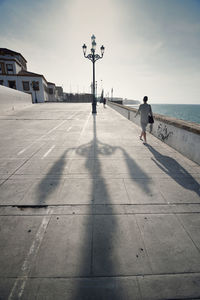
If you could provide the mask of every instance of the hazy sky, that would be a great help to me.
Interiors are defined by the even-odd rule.
[[[96,77],[99,93],[103,87],[106,93],[110,92],[113,87],[114,96],[140,100],[147,94],[153,103],[200,103],[200,0],[103,0],[99,1],[89,0],[0,0],[0,47],[8,48],[21,53],[26,59],[28,63],[28,70],[44,75],[47,80],[63,86],[65,92],[89,92],[92,79],[92,63],[87,59],[83,57],[82,48],[83,42],[91,49],[91,34],[96,35],[97,53],[99,53],[102,43],[105,47],[104,59],[96,61]]]

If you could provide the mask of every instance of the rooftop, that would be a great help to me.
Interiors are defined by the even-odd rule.
[[[7,54],[13,56],[13,55],[17,55],[21,56],[23,60],[27,63],[26,59],[23,57],[21,53],[15,51],[5,48],[0,48],[0,55],[4,55]]]

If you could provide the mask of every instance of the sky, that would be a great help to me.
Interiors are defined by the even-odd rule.
[[[0,47],[10,49],[20,53],[26,58],[28,70],[36,73],[43,74],[47,81],[53,82],[58,86],[62,86],[65,92],[82,93],[91,91],[90,87],[92,80],[92,62],[83,56],[82,46],[85,42],[89,55],[91,46],[91,36],[95,34],[97,46],[96,53],[100,55],[100,48],[103,44],[105,48],[104,57],[95,62],[97,87],[97,93],[100,94],[103,88],[106,96],[111,96],[111,91],[113,87],[113,96],[142,101],[144,95],[148,96],[151,103],[165,103],[200,104],[200,0],[62,0],[0,0]]]

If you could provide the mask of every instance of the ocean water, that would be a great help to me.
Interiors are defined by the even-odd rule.
[[[153,113],[157,113],[163,115],[164,115],[191,122],[199,123],[200,125],[200,105],[196,104],[151,104],[152,109]],[[136,106],[129,105],[127,106],[131,106],[137,108]]]

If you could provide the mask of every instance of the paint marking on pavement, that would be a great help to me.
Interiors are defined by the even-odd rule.
[[[48,215],[44,217],[40,226],[38,230],[30,248],[26,256],[20,271],[21,271],[19,275],[20,277],[17,278],[15,282],[8,298],[8,300],[21,299],[22,296],[26,285],[31,268],[31,266],[39,250],[41,244],[48,225],[51,217],[51,209],[48,209],[47,214],[48,212]]]
[[[59,124],[50,130],[48,132],[37,139],[32,143],[28,146],[17,153],[17,155],[20,155],[30,148],[36,143],[48,135],[61,126],[69,120],[65,120],[63,121]],[[72,118],[77,114],[79,113],[77,112],[75,113],[71,116]]]
[[[64,124],[62,123],[64,123],[68,120],[64,120],[64,121],[60,123],[60,124],[53,128],[44,135],[43,135],[39,138],[35,140],[35,141],[25,148],[19,152],[18,153],[17,155],[19,155],[23,153],[30,148],[36,143],[45,137],[49,134],[51,133],[62,125]]]
[[[68,132],[71,130],[72,126],[68,128],[67,131]]]
[[[48,155],[55,147],[55,145],[54,145],[43,155],[42,159],[43,159],[48,156]]]
[[[26,148],[24,148],[24,149],[17,153],[17,155],[19,155],[26,151]]]

